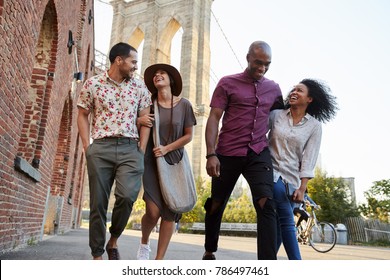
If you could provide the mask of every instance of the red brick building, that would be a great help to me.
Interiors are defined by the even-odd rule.
[[[94,37],[93,0],[47,0],[35,1],[13,0],[0,0],[0,252],[40,241],[44,234],[60,234],[78,226],[80,221],[85,165],[85,159],[77,128],[77,97],[82,85],[76,81],[82,72],[83,79],[93,75]]]

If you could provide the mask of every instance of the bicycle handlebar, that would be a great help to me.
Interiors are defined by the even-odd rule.
[[[321,209],[321,206],[317,204],[313,203],[309,202],[311,201],[305,200],[306,207],[307,206],[313,207],[316,211],[317,210]]]

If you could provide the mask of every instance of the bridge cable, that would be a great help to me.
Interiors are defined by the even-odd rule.
[[[212,10],[211,8],[211,13],[215,20],[221,32],[230,48],[238,63],[243,70],[244,68],[240,62],[229,41],[220,24]]]

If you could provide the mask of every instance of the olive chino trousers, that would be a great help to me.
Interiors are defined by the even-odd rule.
[[[115,202],[112,214],[111,225],[109,229],[112,237],[119,237],[122,233],[126,226],[132,210],[133,204],[136,200],[141,187],[141,183],[144,166],[144,154],[139,150],[137,141],[133,139],[125,137],[106,137],[108,138],[97,139],[87,148],[86,155],[88,174],[89,178],[90,198],[89,243],[92,256],[97,257],[103,255],[106,236],[107,210],[112,187],[115,180]]]

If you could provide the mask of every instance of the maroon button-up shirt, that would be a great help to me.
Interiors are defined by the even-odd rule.
[[[224,110],[221,128],[216,149],[216,153],[226,156],[246,156],[249,148],[259,154],[268,144],[266,136],[268,131],[269,115],[271,109],[283,108],[282,94],[279,85],[273,81],[264,77],[259,80],[255,80],[245,71],[241,73],[223,77],[219,82],[213,94],[210,106],[222,109]]]

